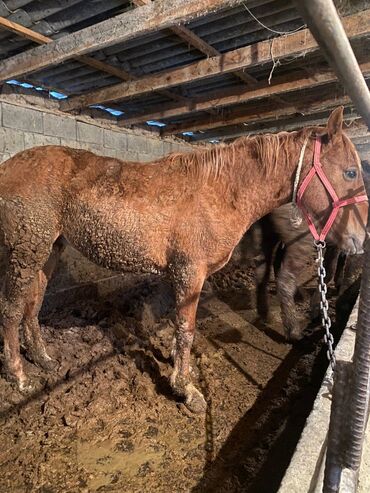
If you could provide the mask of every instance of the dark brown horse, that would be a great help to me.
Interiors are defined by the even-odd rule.
[[[352,144],[342,131],[343,109],[339,108],[330,115],[327,128],[311,127],[297,132],[241,138],[231,144],[185,154],[171,155],[150,164],[127,163],[116,159],[96,156],[91,152],[56,146],[38,147],[18,153],[0,167],[0,239],[6,250],[6,266],[1,313],[4,336],[5,371],[24,389],[28,386],[20,358],[19,327],[23,320],[30,355],[35,363],[48,367],[52,364],[42,340],[37,318],[49,271],[60,248],[60,242],[66,240],[89,259],[105,267],[119,271],[142,271],[168,275],[176,294],[176,347],[171,385],[176,393],[184,397],[190,409],[203,410],[206,404],[202,395],[191,382],[189,371],[190,353],[194,335],[197,304],[205,278],[227,263],[236,245],[250,225],[270,211],[291,200],[298,159],[304,141],[308,141],[303,162],[303,178],[311,167],[316,134],[322,136],[321,162],[340,197],[356,195],[364,191],[359,158]],[[330,240],[349,252],[360,249],[364,240],[368,203],[361,203],[341,210],[330,232]],[[330,206],[329,197],[316,177],[305,194],[305,201],[319,227]]]
[[[262,319],[267,319],[269,302],[268,297],[268,285],[272,270],[274,270],[276,285],[276,289],[280,305],[282,319],[287,338],[292,340],[301,338],[303,328],[308,321],[298,313],[295,297],[298,290],[301,273],[307,270],[307,264],[312,264],[314,260],[314,252],[313,239],[305,221],[298,228],[291,225],[291,204],[285,204],[269,214],[252,227],[260,229],[262,258],[259,259],[259,263],[256,269],[257,285],[257,310]],[[339,258],[341,251],[338,247],[329,244],[326,248],[324,262],[326,273],[326,281],[328,285],[335,277]],[[311,317],[316,318],[319,314],[319,293],[317,289],[311,300]]]

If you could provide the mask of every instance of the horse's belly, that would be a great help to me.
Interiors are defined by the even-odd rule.
[[[153,231],[146,231],[140,227],[139,221],[124,216],[120,217],[120,221],[114,220],[109,220],[109,217],[101,217],[93,212],[85,212],[83,216],[71,216],[64,229],[63,234],[71,245],[91,261],[103,267],[113,270],[121,271],[140,272],[161,273],[164,268],[164,260],[157,248],[153,248]]]

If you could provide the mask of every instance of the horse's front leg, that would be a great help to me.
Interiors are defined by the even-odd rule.
[[[302,332],[305,321],[298,313],[294,299],[297,289],[297,278],[299,274],[304,268],[304,258],[296,255],[295,248],[287,247],[285,253],[276,281],[277,285],[277,292],[280,304],[282,319],[286,336],[288,340],[296,340],[302,338]]]
[[[173,352],[174,362],[174,369],[171,378],[171,385],[175,393],[180,396],[185,398],[186,407],[195,412],[205,412],[207,404],[202,394],[191,381],[190,374],[190,354],[195,332],[196,314],[200,293],[202,288],[205,276],[199,274],[190,276],[184,273],[177,277],[179,281],[175,281],[176,303],[176,322],[175,347]]]

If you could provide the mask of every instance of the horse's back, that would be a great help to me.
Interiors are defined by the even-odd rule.
[[[38,200],[44,195],[49,195],[55,193],[59,189],[70,179],[76,161],[73,155],[74,150],[59,146],[42,146],[25,150],[15,155],[0,165],[0,198],[7,198],[20,197]]]

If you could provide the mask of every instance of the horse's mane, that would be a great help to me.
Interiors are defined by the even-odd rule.
[[[230,170],[234,170],[238,173],[243,172],[245,168],[250,168],[251,162],[247,164],[247,160],[257,162],[258,168],[264,175],[274,174],[280,162],[285,161],[292,149],[291,146],[293,136],[308,134],[310,129],[306,128],[297,132],[282,132],[275,134],[259,134],[251,136],[243,136],[228,144],[221,143],[210,148],[203,148],[187,153],[178,153],[172,154],[162,159],[167,161],[171,166],[178,167],[189,176],[200,179],[205,182],[211,179],[217,181],[226,172]]]

